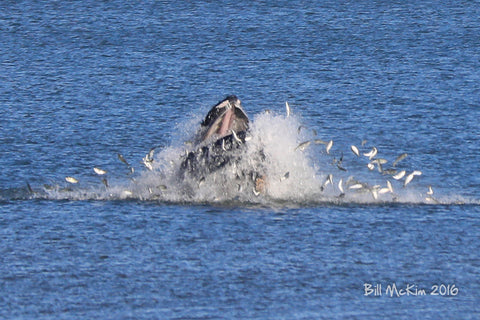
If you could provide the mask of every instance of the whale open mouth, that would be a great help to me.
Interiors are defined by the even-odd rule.
[[[240,101],[235,95],[231,95],[214,106],[208,113],[205,119],[201,124],[202,128],[205,128],[203,135],[201,137],[202,142],[213,137],[216,139],[232,134],[232,131],[236,133],[248,130],[248,123],[249,121],[247,116],[241,105]]]

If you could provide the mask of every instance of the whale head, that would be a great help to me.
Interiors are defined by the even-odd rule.
[[[220,139],[228,135],[232,134],[232,131],[236,133],[245,132],[248,128],[249,119],[242,107],[239,99],[234,95],[230,95],[215,105],[209,112],[201,124],[200,137],[201,142]]]

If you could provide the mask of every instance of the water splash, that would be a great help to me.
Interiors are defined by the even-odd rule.
[[[349,150],[338,150],[335,142],[316,136],[316,131],[302,126],[301,119],[294,115],[288,116],[266,112],[256,115],[251,123],[247,146],[241,150],[240,160],[199,178],[181,174],[182,157],[194,147],[186,143],[175,141],[169,146],[157,151],[148,168],[135,169],[136,174],[126,178],[118,178],[107,183],[84,186],[57,184],[34,191],[34,197],[53,199],[88,200],[117,200],[128,199],[182,203],[215,203],[256,204],[269,206],[278,204],[309,205],[324,203],[346,204],[357,203],[403,203],[432,204],[475,203],[475,200],[439,196],[427,194],[427,184],[418,182],[422,178],[415,176],[410,184],[404,187],[405,177],[398,181],[392,178],[394,172],[383,171],[396,159],[388,159],[381,171],[375,159],[382,158],[380,153],[371,158],[364,156],[371,150],[371,146],[358,146],[361,153],[359,157]],[[191,120],[182,131],[182,140],[187,140],[194,135]],[[264,187],[257,189],[258,177]],[[402,170],[400,163],[395,169],[397,173]]]

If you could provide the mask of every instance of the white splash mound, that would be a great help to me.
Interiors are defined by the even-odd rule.
[[[307,200],[306,195],[313,194],[318,188],[318,179],[306,153],[296,150],[298,143],[298,122],[296,118],[280,116],[265,113],[259,115],[252,121],[244,148],[239,149],[238,159],[217,170],[198,177],[192,177],[181,173],[181,165],[184,155],[191,150],[184,146],[172,146],[160,151],[155,157],[151,170],[144,171],[130,187],[129,191],[139,198],[178,202],[225,202],[234,201],[240,203],[267,203],[273,201],[300,201]]]
[[[396,159],[384,160],[374,146],[351,146],[349,150],[338,150],[332,140],[319,138],[315,130],[307,129],[295,115],[278,115],[268,112],[257,115],[251,122],[244,147],[239,149],[238,158],[212,172],[190,175],[182,172],[182,163],[187,153],[195,150],[187,143],[177,142],[168,147],[145,156],[143,161],[146,167],[132,171],[137,172],[122,181],[108,182],[104,179],[104,185],[79,186],[69,183],[66,188],[55,187],[45,191],[49,198],[62,199],[128,199],[183,203],[209,203],[277,205],[275,204],[310,205],[322,203],[389,203],[393,202],[434,204],[443,202],[434,197],[433,189],[423,186],[419,192],[417,181],[422,173],[418,170],[402,170],[401,163],[406,162],[407,155],[401,155]],[[131,170],[130,164],[120,158]]]

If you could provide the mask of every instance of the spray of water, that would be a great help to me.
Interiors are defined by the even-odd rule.
[[[411,172],[407,172],[403,178],[397,180],[392,177],[402,171],[400,164],[392,171],[385,170],[389,164],[381,164],[381,154],[368,157],[371,147],[358,147],[362,150],[358,156],[349,150],[335,150],[334,142],[327,139],[323,140],[316,136],[315,130],[308,130],[295,115],[274,114],[270,112],[257,114],[251,122],[245,147],[240,149],[238,159],[213,172],[194,176],[182,174],[181,164],[187,152],[192,151],[194,147],[187,143],[175,141],[168,147],[156,151],[151,159],[146,155],[146,168],[137,169],[135,175],[109,184],[78,187],[74,185],[49,187],[41,192],[41,196],[52,199],[130,199],[182,203],[224,203],[269,205],[284,204],[309,205],[324,203],[346,204],[353,203],[420,203],[429,204],[444,203],[442,199],[430,193],[426,185],[418,186],[420,171],[412,176],[412,182],[404,187],[405,181]],[[183,141],[194,135],[194,131],[188,129]],[[346,170],[345,162],[352,166]],[[185,128],[192,128],[190,122]]]

